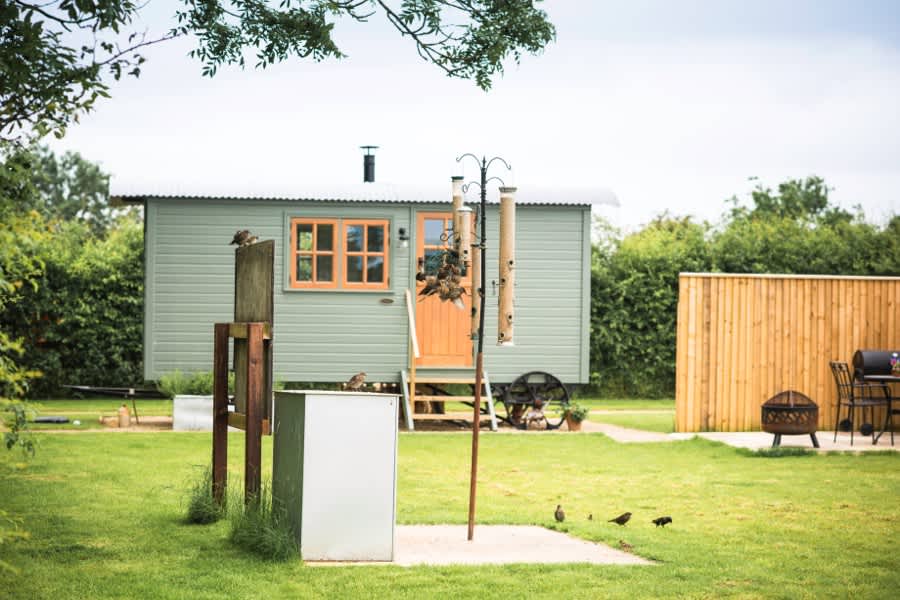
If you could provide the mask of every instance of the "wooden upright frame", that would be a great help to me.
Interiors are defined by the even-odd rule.
[[[271,434],[272,376],[273,353],[272,349],[274,274],[274,241],[270,240],[237,249],[235,255],[235,321],[230,323],[218,323],[214,325],[213,457],[212,490],[215,501],[221,505],[225,497],[227,477],[227,435],[229,426],[245,430],[245,501],[249,502],[258,495],[261,485],[261,436]],[[234,338],[235,390],[235,413],[228,410],[229,340]]]

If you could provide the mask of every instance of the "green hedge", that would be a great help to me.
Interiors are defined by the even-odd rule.
[[[680,272],[791,273],[900,276],[900,216],[894,216],[883,228],[865,223],[862,216],[833,211],[816,218],[757,212],[737,211],[718,228],[684,219],[661,217],[635,233],[621,237],[607,226],[593,250],[592,277],[591,363],[593,388],[601,395],[615,397],[672,397],[674,393],[678,276]]]
[[[34,256],[44,265],[34,287],[24,286],[10,298],[1,316],[3,329],[13,337],[23,339],[25,351],[21,361],[27,368],[40,370],[43,375],[33,380],[28,393],[29,397],[47,397],[59,394],[63,384],[111,386],[130,386],[142,383],[143,259],[143,237],[141,223],[124,219],[103,238],[94,237],[86,225],[76,222],[62,224],[50,222],[47,226],[54,233],[33,247]]]

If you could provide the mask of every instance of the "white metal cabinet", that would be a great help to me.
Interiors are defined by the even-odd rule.
[[[273,496],[285,508],[304,560],[336,560],[393,561],[396,500],[396,467],[399,399],[398,395],[350,392],[312,391],[284,391],[275,393],[274,427]]]

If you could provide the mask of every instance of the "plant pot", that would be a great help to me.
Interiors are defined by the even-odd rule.
[[[565,418],[568,430],[575,432],[581,431],[582,427],[582,421],[577,421],[567,414]]]

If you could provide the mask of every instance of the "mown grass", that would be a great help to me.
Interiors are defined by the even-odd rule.
[[[593,413],[588,417],[591,421],[611,424],[629,428],[665,433],[670,433],[674,431],[674,409],[673,411],[660,413],[654,412],[631,412],[619,411],[616,413]]]
[[[119,407],[125,402],[133,418],[133,410],[131,400],[111,398],[87,398],[85,399],[56,399],[32,401],[28,402],[29,407],[33,409],[36,416],[64,416],[69,419],[69,423],[28,423],[31,429],[37,431],[48,429],[59,430],[81,430],[99,428],[103,426],[98,422],[101,416],[115,416]],[[147,399],[149,400],[136,400],[138,416],[172,416],[172,400]],[[80,421],[79,425],[74,424],[75,420]]]
[[[674,399],[604,399],[588,397],[576,397],[577,402],[594,410],[621,411],[669,410],[674,411],[675,407]]]
[[[83,433],[76,435],[40,434],[39,455],[25,466],[16,453],[0,452],[0,496],[5,510],[19,518],[32,537],[0,546],[0,558],[21,569],[20,575],[0,571],[0,587],[5,598],[420,598],[425,597],[690,598],[890,598],[895,593],[898,558],[893,546],[897,535],[896,499],[900,494],[900,456],[895,452],[762,457],[701,439],[655,444],[618,444],[599,434],[481,435],[478,523],[535,524],[561,530],[585,539],[616,545],[620,539],[633,545],[635,553],[660,563],[654,566],[528,565],[468,567],[376,567],[312,568],[297,562],[269,563],[231,544],[226,520],[203,526],[184,524],[189,482],[210,463],[209,433]],[[401,523],[466,523],[470,437],[463,434],[401,434],[399,447],[397,520]],[[241,434],[230,434],[229,466],[233,476],[238,476],[244,441]],[[604,521],[628,509],[635,515],[625,528]],[[561,502],[569,516],[562,525],[554,522],[551,512]],[[264,473],[270,472],[271,438],[264,438]],[[650,519],[669,514],[675,523],[656,529]]]

